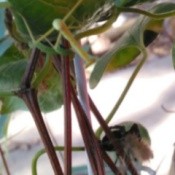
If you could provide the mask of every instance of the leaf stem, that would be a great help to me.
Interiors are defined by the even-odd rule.
[[[31,83],[35,70],[38,59],[40,55],[40,51],[37,49],[33,49],[31,56],[30,61],[27,67],[21,82],[20,88],[22,88],[15,94],[17,95],[21,98],[22,98],[32,115],[39,133],[41,138],[43,142],[49,158],[55,175],[63,175],[62,169],[59,161],[56,154],[50,137],[43,119],[38,102],[36,89],[34,89],[31,87]]]
[[[32,166],[31,167],[32,171],[32,175],[37,175],[37,163],[39,159],[42,155],[46,153],[46,149],[42,149],[38,151],[35,155],[32,160]],[[84,148],[84,147],[72,147],[72,151],[76,151],[77,152],[86,150]],[[56,151],[64,151],[65,147],[63,146],[55,146],[54,149]]]
[[[113,9],[113,12],[109,19],[102,25],[98,27],[93,28],[80,33],[75,36],[75,38],[79,40],[79,39],[92,35],[96,35],[104,32],[110,28],[112,24],[116,21],[119,15],[119,14],[116,9]]]
[[[128,81],[125,88],[124,89],[122,93],[114,106],[109,114],[106,119],[106,123],[109,123],[114,116],[114,115],[119,108],[125,97],[130,88],[136,77],[138,73],[142,67],[146,60],[147,56],[146,50],[144,48],[142,52],[143,56],[140,62],[135,69]],[[102,131],[102,129],[103,128],[99,127],[96,132],[97,137],[98,136],[101,135]]]
[[[64,146],[65,144],[64,153],[64,174],[67,175],[73,174],[72,173],[72,148],[72,123],[71,106],[71,92],[70,88],[71,84],[70,79],[70,57],[68,56],[62,56],[61,60],[62,62],[62,79],[64,90],[63,88],[64,94],[64,126],[65,124],[64,130],[65,128],[64,135]],[[66,49],[69,48],[69,43],[65,40],[63,38],[63,45]]]
[[[157,19],[163,19],[168,17],[173,16],[175,15],[175,10],[164,13],[150,13],[150,12],[135,8],[118,7],[116,8],[121,12],[125,12],[125,13],[129,12],[127,13],[133,12],[131,13],[136,13],[146,16]]]
[[[2,161],[4,165],[5,170],[7,175],[10,175],[10,172],[8,164],[6,159],[4,155],[4,152],[0,144],[0,155],[2,159]]]

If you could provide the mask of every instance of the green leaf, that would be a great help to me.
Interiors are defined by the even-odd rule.
[[[61,1],[49,0],[29,0],[31,1],[25,0],[9,0],[10,3],[12,7],[13,12],[15,16],[16,23],[19,30],[24,36],[28,36],[28,33],[22,17],[26,20],[31,30],[35,37],[41,36],[51,28],[52,28],[52,22],[56,19],[63,19],[70,11],[77,2],[77,0],[65,0]],[[95,5],[93,0],[84,0],[75,11],[72,16],[70,13],[70,17],[67,19],[66,24],[75,26],[73,27],[79,29],[91,21],[94,14],[100,7],[106,3],[106,0],[101,0],[95,1]],[[99,18],[99,14],[95,16]]]
[[[4,36],[5,34],[5,30],[4,17],[4,9],[0,9],[0,24],[1,28],[0,33],[0,38]]]
[[[16,110],[22,109],[26,109],[26,108],[23,102],[20,98],[14,96],[14,91],[19,91],[20,87],[21,80],[24,74],[27,64],[28,61],[20,51],[13,45],[0,57],[0,98],[3,104],[3,107],[1,111],[1,114],[8,114]],[[62,90],[60,77],[53,67],[52,68],[46,76],[41,83],[38,89],[38,94],[39,102],[41,109],[43,112],[47,112],[52,111],[59,108],[63,103]],[[35,76],[37,76],[40,70],[38,67]]]
[[[8,115],[13,112],[17,110],[25,110],[27,109],[23,101],[19,97],[15,96],[4,96],[6,97],[1,97],[0,99],[2,103],[1,114],[2,115]]]
[[[24,54],[23,56],[13,44],[0,58],[0,95],[4,95],[12,92],[19,89],[19,84],[23,75],[27,64],[27,60],[24,59]]]
[[[19,90],[19,86],[20,82],[25,70],[27,64],[27,60],[18,60],[20,61],[15,61],[5,64],[4,63],[1,67],[0,65],[0,95],[8,94],[9,93]]]
[[[172,60],[174,68],[175,70],[175,42],[173,43],[172,52]]]
[[[7,130],[10,118],[10,116],[8,115],[4,116],[6,115],[0,115],[0,139],[6,136],[7,134]]]
[[[61,79],[58,73],[53,69],[52,69],[42,82],[39,87],[38,96],[39,100],[39,104],[43,112],[49,112],[57,109],[61,107],[63,103],[63,99],[62,84]]]
[[[15,45],[11,45],[4,53],[4,54],[0,56],[0,66],[3,66],[1,65],[6,64],[12,62],[21,60],[25,58],[25,56],[17,49]]]
[[[161,30],[162,26],[163,19],[161,20],[150,19],[149,17],[140,17],[130,30],[126,31],[124,35],[120,38],[113,48],[103,56],[97,61],[95,66],[90,77],[90,87],[93,88],[97,85],[105,71],[111,69],[117,69],[127,65],[135,59],[136,59],[139,54],[143,51],[144,51],[146,46],[150,44],[155,38]],[[165,13],[170,11],[175,10],[175,4],[171,3],[163,3],[154,7],[151,11],[154,13]]]
[[[2,56],[7,49],[12,45],[12,39],[9,37],[2,37],[0,40],[0,56]]]
[[[0,33],[0,56],[11,46],[12,42],[12,41],[9,37],[5,36],[6,26],[5,28],[4,17],[4,9],[0,9],[0,26],[1,26],[0,30],[1,28]]]

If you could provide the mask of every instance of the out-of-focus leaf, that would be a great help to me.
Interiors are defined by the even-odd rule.
[[[11,45],[11,48],[10,46],[2,56],[0,56],[0,66],[3,66],[1,65],[9,63],[11,62],[18,61],[25,58],[25,56],[17,49],[15,45]]]
[[[173,43],[172,52],[172,60],[174,68],[175,70],[175,42]]]
[[[19,90],[21,81],[22,78],[26,68],[28,60],[24,58],[24,56],[13,44],[0,58],[0,99],[3,104],[3,107],[1,111],[1,114],[7,114],[20,109],[25,109],[25,106],[22,100],[17,97],[14,96],[13,92]],[[52,69],[44,79],[41,83],[38,89],[38,93],[39,103],[41,107],[42,111],[47,112],[54,110],[60,107],[63,103],[61,82],[60,78],[52,66]],[[34,76],[37,76],[37,72],[36,75]]]
[[[0,115],[0,139],[4,137],[4,135],[5,137],[7,133],[7,129],[9,121],[10,116],[8,115]]]
[[[5,53],[0,57],[0,95],[4,95],[16,90],[19,88],[19,84],[24,73],[27,63],[27,61],[24,57],[13,44],[11,47],[7,49]]]
[[[53,69],[52,70],[45,78],[41,83],[39,87],[38,96],[39,100],[39,104],[43,112],[49,112],[57,109],[61,107],[63,103],[63,94],[62,89],[61,80],[57,72]]]
[[[9,37],[5,37],[5,32],[6,30],[4,20],[4,9],[0,9],[0,56],[11,46],[12,42],[12,41]]]
[[[1,97],[0,99],[2,103],[2,107],[0,112],[1,112],[2,115],[6,115],[11,113],[17,110],[23,110],[27,109],[24,103],[19,97],[15,96],[4,96],[6,97]]]
[[[115,69],[120,68],[127,65],[137,57],[143,50],[146,46],[152,42],[161,30],[162,26],[163,19],[161,20],[150,19],[149,17],[140,17],[130,30],[128,30],[118,41],[114,47],[97,61],[95,66],[90,77],[90,87],[93,88],[97,85],[106,69]],[[156,13],[164,13],[172,11],[175,11],[175,4],[173,3],[161,3],[163,4],[159,4],[152,9],[151,12]]]
[[[31,30],[35,37],[43,35],[46,32],[52,27],[53,20],[56,19],[63,19],[70,11],[77,2],[77,0],[66,0],[62,1],[48,0],[32,0],[28,1],[28,0],[19,1],[13,0],[9,0],[10,3],[12,7],[13,12],[15,16],[16,23],[20,32],[26,36],[28,35],[28,33],[25,26],[23,21],[22,18],[23,17],[25,18]],[[93,20],[92,16],[93,18],[94,13],[106,3],[106,0],[101,0],[95,1],[95,5],[93,0],[83,0],[83,1],[74,12],[73,15],[70,15],[66,22],[68,25],[73,23],[74,28],[81,28],[92,20]],[[101,16],[98,13],[97,17]]]
[[[12,39],[9,37],[4,37],[0,39],[0,56],[2,56],[7,49],[12,45]]]
[[[0,9],[0,24],[1,28],[0,33],[0,38],[4,36],[5,34],[5,30],[4,17],[4,9]]]
[[[19,88],[20,82],[25,70],[27,64],[27,60],[19,60],[21,61],[16,61],[5,64],[1,66],[0,67],[0,95],[7,94],[10,92],[17,91]]]

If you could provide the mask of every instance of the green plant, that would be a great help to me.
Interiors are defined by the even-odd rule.
[[[0,97],[2,102],[1,115],[9,116],[11,112],[20,109],[28,108],[32,115],[44,144],[55,174],[71,174],[72,164],[71,160],[72,150],[71,133],[72,135],[71,110],[71,102],[75,109],[86,150],[93,173],[102,175],[105,174],[103,161],[105,161],[115,174],[122,174],[120,166],[118,167],[114,164],[106,153],[101,147],[99,140],[103,130],[113,145],[121,164],[124,163],[128,171],[134,174],[138,174],[137,170],[130,158],[121,147],[114,142],[115,138],[108,126],[108,124],[113,117],[127,93],[135,78],[147,58],[146,47],[154,40],[161,30],[163,21],[167,17],[175,15],[175,3],[164,3],[156,5],[148,12],[131,6],[146,2],[148,0],[138,1],[117,0],[111,1],[101,0],[96,2],[95,6],[92,0],[67,0],[61,1],[47,0],[9,0],[0,4],[0,7],[5,7],[5,22],[9,35],[1,37],[0,44],[12,37],[12,39],[7,48],[1,53],[0,62]],[[95,66],[90,78],[90,85],[92,89],[97,85],[105,71],[110,68],[115,69],[123,67],[134,61],[139,54],[142,54],[142,58],[131,76],[126,87],[107,118],[104,120],[88,94],[85,87],[80,84],[86,84],[84,73],[85,67],[94,62]],[[129,12],[141,14],[136,23],[129,32],[125,32],[112,49],[99,59],[89,55],[81,46],[79,42],[81,38],[103,32],[108,29],[122,12]],[[56,155],[55,148],[52,143],[40,111],[47,112],[57,109],[64,104],[65,113],[65,141],[64,150],[65,154],[64,171],[62,169],[59,161]],[[94,113],[101,127],[94,133],[90,121],[90,109]],[[90,29],[91,25],[100,21],[104,21],[104,25]],[[78,92],[75,90],[78,86]]]

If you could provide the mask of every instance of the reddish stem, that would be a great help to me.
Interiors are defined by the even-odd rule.
[[[64,145],[65,146],[64,151],[64,171],[65,175],[70,175],[72,174],[71,169],[72,171],[72,125],[71,108],[71,104],[70,83],[71,85],[70,78],[70,60],[69,56],[64,56],[66,57],[62,57],[61,62],[62,60],[62,76],[64,96],[64,117],[65,125],[64,130],[65,128],[64,135],[65,133],[64,138],[65,138],[64,141],[65,142]],[[63,43],[65,48],[69,48],[69,46],[68,42],[64,40]]]
[[[90,123],[79,101],[76,95],[75,91],[72,86],[71,88],[72,100],[77,116],[77,117],[81,131],[85,145],[87,153],[88,154],[92,169],[94,173],[95,174],[104,175],[104,167],[102,155],[100,146],[98,140],[97,140],[93,131]]]
[[[47,153],[51,163],[55,175],[63,175],[63,173],[53,145],[49,135],[40,110],[37,98],[37,94],[35,89],[32,89],[31,84],[31,83],[36,66],[38,60],[40,56],[40,52],[38,49],[34,49],[32,52],[30,60],[23,77],[20,86],[21,88],[22,89],[15,93],[20,97],[21,97],[27,106],[30,111],[32,115],[36,125],[41,138],[43,142]]]
[[[116,140],[115,137],[110,130],[110,129],[103,118],[99,111],[95,105],[89,95],[89,98],[91,109],[99,123],[103,129],[109,139],[113,145],[116,152],[118,156],[122,159],[123,159],[126,164],[128,168],[132,173],[134,175],[138,175],[138,173],[130,159],[126,154],[121,146],[114,141]],[[121,163],[123,162],[122,160]]]

